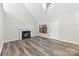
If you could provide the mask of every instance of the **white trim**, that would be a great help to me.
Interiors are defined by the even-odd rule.
[[[46,37],[45,36],[40,36],[40,37],[45,37],[45,38],[48,38],[53,40],[58,40],[58,41],[67,42],[67,43],[72,43],[73,44],[79,45],[79,43],[78,42],[68,41],[68,40],[60,39],[60,38],[51,38],[46,36]],[[39,35],[38,36],[39,36]]]
[[[23,40],[21,38],[18,38],[10,40],[5,41],[7,40],[3,41],[3,44],[5,42],[14,41],[19,40]],[[36,36],[34,35],[30,36],[32,37]]]
[[[47,38],[48,38],[60,41],[70,43],[79,45],[79,43],[77,42],[70,41],[62,39],[58,39],[60,38],[56,39],[48,37],[44,37]],[[42,35],[42,37],[43,37],[43,36]]]
[[[79,45],[79,43],[77,42],[70,41],[61,39],[54,39],[57,40],[64,42],[75,44]]]
[[[0,48],[0,56],[2,51],[3,46],[3,42]]]
[[[14,41],[19,40],[23,40],[21,39],[18,38],[18,39],[9,40],[5,41],[2,42],[4,43],[5,42]]]

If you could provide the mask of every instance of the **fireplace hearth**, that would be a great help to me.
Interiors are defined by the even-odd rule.
[[[31,38],[31,31],[22,31],[22,39]]]

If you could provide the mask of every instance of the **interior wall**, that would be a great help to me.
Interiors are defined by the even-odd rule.
[[[53,8],[52,8],[48,10],[48,12],[47,16],[48,14],[47,21],[48,22],[50,23],[51,21],[53,24],[52,29],[54,30],[52,31],[57,30],[57,28],[53,27],[53,26],[57,26],[57,25],[53,23],[57,22],[58,22],[58,33],[57,31],[56,33],[59,35],[57,36],[55,35],[57,37],[58,37],[58,40],[66,41],[70,42],[79,43],[79,7],[78,9],[79,5],[78,3],[55,3]],[[48,33],[55,33],[53,32],[49,31],[51,32]],[[53,34],[52,37],[53,38],[54,35]]]
[[[48,33],[48,37],[54,39],[59,39],[59,21],[55,21],[53,22],[49,22],[49,24],[48,29],[49,29]]]
[[[58,16],[58,12],[57,14],[58,10],[56,4],[54,8],[52,6],[52,8],[47,10],[46,17],[46,19],[39,22],[38,25],[39,26],[41,24],[47,24],[48,30],[47,28],[48,32],[47,34],[40,33],[37,35],[50,38],[57,39],[59,38],[59,22],[58,18],[59,20]],[[38,27],[38,29],[39,29],[39,28]]]
[[[1,2],[0,5],[0,53],[2,48],[3,42],[3,6]]]
[[[48,37],[54,39],[59,39],[59,24],[60,20],[59,22],[59,16],[58,11],[60,10],[56,9],[59,7],[55,4],[53,4],[49,9],[48,7],[47,14],[47,19],[46,19],[48,23],[48,31],[49,29],[48,33]]]
[[[20,32],[19,30],[21,29],[22,30],[30,30],[32,35],[30,36],[36,36],[37,30],[36,31],[37,27],[36,23],[37,23],[35,19],[34,19],[30,13],[25,7],[22,3],[4,3],[3,7],[4,5],[4,9],[5,15],[4,13],[5,18],[4,23],[4,41],[14,40],[19,39],[21,39],[20,35],[21,37]]]
[[[59,18],[60,20],[60,28],[59,26],[60,30],[58,31],[60,31],[59,35],[60,33],[60,37],[58,37],[62,40],[68,41],[71,42],[79,43],[79,7],[78,9],[79,5],[78,3],[72,3],[70,4],[59,4],[60,8],[61,9],[59,9],[61,13],[61,17]]]

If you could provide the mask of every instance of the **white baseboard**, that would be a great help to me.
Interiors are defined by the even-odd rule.
[[[58,38],[54,38],[46,37],[44,38],[48,38],[61,41],[64,42],[75,44],[79,45],[79,42],[75,42],[71,41]],[[43,37],[42,35],[41,37]]]
[[[64,42],[75,44],[79,45],[79,43],[77,42],[70,41],[61,39],[54,39],[57,40]]]
[[[15,38],[17,39],[8,40],[2,41],[5,42],[14,41],[19,40],[23,40],[20,38]],[[31,36],[34,37],[34,35]]]
[[[3,42],[0,47],[0,54],[1,54],[3,46]]]
[[[16,39],[4,41],[3,42],[15,41],[16,40],[22,40],[19,38],[17,39]]]

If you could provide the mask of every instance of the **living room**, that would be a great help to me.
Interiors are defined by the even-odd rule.
[[[33,42],[28,44],[34,45],[31,47],[33,47],[39,51],[40,52],[41,52],[40,54],[38,53],[34,54],[35,56],[36,54],[38,55],[79,55],[79,49],[78,51],[79,44],[78,46],[79,40],[78,41],[79,37],[79,32],[78,34],[79,30],[79,19],[78,21],[79,13],[79,7],[78,9],[79,4],[77,3],[0,3],[0,20],[1,18],[0,23],[1,24],[0,31],[1,31],[0,36],[0,51],[2,54],[3,55],[21,55],[19,54],[15,54],[17,53],[12,54],[8,52],[7,53],[7,49],[8,49],[10,48],[4,49],[10,45],[7,45],[7,43],[16,41],[16,44],[18,39],[19,40],[27,41],[29,42],[29,38],[35,39],[37,39]],[[45,51],[50,50],[51,52],[48,54],[48,52],[44,52],[44,51],[42,52],[41,50],[37,49],[36,43],[35,45],[31,43],[35,43],[38,38],[39,38],[38,42],[42,42],[40,45],[43,44],[43,38],[44,39],[46,39],[48,43],[47,44],[49,45],[52,45],[52,43],[50,44],[49,43],[51,43],[48,40],[52,41],[50,40],[52,39],[53,44],[57,44],[57,42],[61,43],[60,42],[64,44],[63,42],[67,42],[65,43],[68,44],[65,48],[68,53],[61,52],[61,48],[60,47],[59,48],[58,46],[59,50],[56,50],[51,47],[47,49],[47,50]],[[25,55],[29,55],[33,55],[32,53],[29,54],[29,51],[28,53],[26,52]],[[73,47],[71,47],[69,46],[74,46],[73,48],[74,49],[70,50]],[[67,47],[68,46],[70,47],[70,49],[69,48],[67,49]],[[53,53],[50,49],[50,48],[53,50]],[[28,35],[29,37],[30,38],[26,37],[27,35]],[[54,51],[55,51],[59,51],[55,53]],[[26,51],[25,48],[23,51]],[[29,33],[29,35],[27,33],[28,31]],[[56,45],[55,48],[57,49]],[[42,37],[41,40],[40,37],[41,37]],[[24,42],[23,46],[25,44]],[[19,46],[17,44],[15,45]],[[28,39],[28,40],[25,40],[26,39]],[[6,43],[5,45],[3,44]],[[20,50],[15,50],[18,51]],[[22,39],[24,38],[24,39],[24,40]],[[14,44],[13,42],[12,44]],[[59,46],[59,44],[57,45]],[[72,52],[68,52],[70,51]],[[24,55],[23,53],[22,55]],[[55,40],[57,41],[54,41]],[[56,54],[53,54],[54,53]]]

